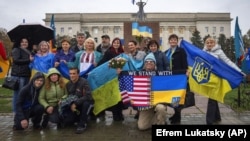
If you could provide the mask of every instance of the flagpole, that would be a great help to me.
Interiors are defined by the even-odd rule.
[[[243,41],[241,32],[238,21],[238,15],[236,18],[235,27],[234,40],[235,52],[236,62],[238,67],[242,70],[242,62],[245,58],[244,42]],[[241,97],[240,86],[239,84],[238,91],[238,107],[240,107],[241,103]]]

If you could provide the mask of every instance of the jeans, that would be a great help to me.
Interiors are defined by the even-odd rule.
[[[29,79],[31,78],[27,77],[23,77],[13,76],[14,78],[18,78],[19,80],[19,86],[18,90],[15,90],[13,94],[12,107],[13,112],[15,113],[16,111],[16,104],[18,96],[18,95],[20,91],[25,85],[29,83]]]

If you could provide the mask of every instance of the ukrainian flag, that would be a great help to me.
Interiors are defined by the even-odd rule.
[[[115,69],[109,68],[108,63],[108,62],[105,63],[101,65],[102,66],[97,67],[90,72],[87,79],[89,83],[92,90],[92,95],[95,102],[93,111],[95,115],[96,115],[102,111],[118,103],[121,99],[121,97],[118,84],[118,79],[117,74]]]
[[[187,76],[184,74],[177,74],[179,75],[160,76],[152,76],[151,81],[151,105],[155,105],[159,103],[165,103],[178,104],[183,105],[185,101],[186,88],[187,84]]]
[[[116,104],[120,101],[121,101],[121,96],[119,88],[118,76],[116,70],[117,69],[109,68],[108,63],[108,62],[105,63],[95,68],[88,73],[88,77],[87,79],[92,90],[92,95],[95,102],[93,111],[95,115],[96,115],[102,111]],[[133,60],[123,53],[116,57],[121,57],[126,59],[128,61],[127,62],[123,68],[123,70],[137,70],[142,68],[143,62],[144,61],[141,61]]]
[[[222,103],[224,103],[224,97],[227,93],[233,89],[238,87],[243,79],[243,75],[239,72],[234,69],[230,66],[229,66],[225,63],[211,55],[201,50],[197,47],[191,44],[184,40],[182,40],[180,46],[184,48],[186,51],[188,59],[188,63],[190,74],[189,78],[190,90],[198,94],[200,94],[208,97],[218,101]]]
[[[132,36],[139,36],[140,35],[139,30],[139,26],[138,22],[133,22],[132,25]]]

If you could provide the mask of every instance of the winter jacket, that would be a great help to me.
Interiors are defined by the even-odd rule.
[[[41,72],[37,72],[32,78],[29,83],[22,88],[18,96],[17,102],[16,105],[16,114],[18,114],[20,119],[22,120],[25,119],[25,115],[24,111],[30,110],[38,104],[39,104],[38,99],[39,94],[41,87],[37,88],[35,87],[34,82],[35,80],[39,78],[43,78],[44,80],[44,76]]]
[[[75,101],[74,102],[77,106],[82,105],[84,101],[88,101],[93,102],[92,94],[91,93],[91,89],[89,85],[87,80],[83,78],[79,77],[78,81],[74,83],[71,81],[69,81],[66,85],[66,87],[68,95],[75,95],[79,98]]]
[[[241,69],[235,65],[236,64],[232,62],[225,54],[221,48],[221,46],[217,45],[215,45],[211,50],[207,50],[209,49],[205,46],[203,49],[203,51],[204,51],[210,54],[220,60],[227,64],[236,70],[240,72],[241,72]]]
[[[172,70],[175,71],[187,71],[188,68],[187,55],[184,49],[177,46],[174,53],[172,55]],[[167,55],[171,49],[170,47],[169,49],[164,52],[168,61],[169,63],[170,61],[167,57]]]
[[[39,102],[45,109],[49,107],[50,106],[54,106],[52,107],[58,106],[59,101],[63,99],[64,98],[66,98],[68,93],[67,94],[66,88],[61,88],[58,82],[50,82],[51,87],[49,88],[51,89],[46,89],[44,84],[41,90],[39,96]],[[55,73],[61,76],[61,74],[54,68],[50,68],[46,79],[50,79],[49,78],[50,75]]]
[[[18,48],[13,48],[12,52],[11,52],[13,60],[12,68],[11,73],[12,76],[23,77],[30,77],[31,75],[31,69],[29,68],[30,60],[30,54],[29,54],[20,47],[16,47]]]

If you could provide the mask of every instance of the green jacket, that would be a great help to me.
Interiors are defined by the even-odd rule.
[[[66,88],[66,86],[63,90],[59,85],[57,81],[56,83],[50,82],[51,88],[49,90],[45,89],[45,84],[40,91],[39,97],[38,99],[40,104],[43,105],[44,108],[47,108],[49,106],[58,106],[59,101],[64,98],[66,98],[68,94]],[[60,75],[60,74],[55,68],[51,68],[48,73],[47,78],[48,80],[48,78],[51,74],[55,73]]]

